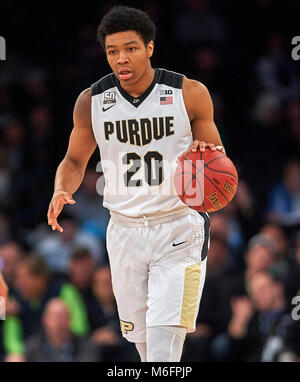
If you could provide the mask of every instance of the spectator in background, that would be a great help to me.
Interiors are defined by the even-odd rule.
[[[208,254],[207,274],[196,325],[196,331],[187,336],[186,343],[182,358],[183,361],[209,361],[216,360],[215,348],[220,346],[218,342],[222,341],[222,336],[226,331],[231,315],[230,301],[233,295],[240,294],[245,294],[243,274],[230,266],[230,247],[225,239],[226,235],[222,234],[221,230],[217,229],[216,221],[221,222],[218,218],[213,225],[213,230],[211,234],[210,247]],[[221,223],[220,228],[224,226]]]
[[[96,264],[94,259],[89,250],[85,248],[79,248],[73,252],[70,263],[69,281],[79,291],[84,302],[88,317],[90,331],[92,332],[100,327],[105,326],[107,321],[107,317],[103,311],[101,305],[93,291],[93,280]],[[105,293],[105,289],[104,291],[101,293]]]
[[[247,286],[250,279],[254,274],[260,271],[269,271],[274,264],[275,264],[277,260],[276,251],[276,247],[272,240],[270,240],[261,234],[257,234],[252,237],[248,243],[247,250],[245,254],[245,259],[246,267],[245,271],[244,276],[245,285]]]
[[[5,281],[9,288],[9,297],[6,303],[6,315],[13,314],[17,314],[19,311],[19,306],[17,302],[12,298],[14,291],[14,285],[17,265],[23,256],[23,252],[19,244],[13,241],[9,241],[0,247],[0,271]],[[3,322],[4,321],[0,320],[0,361],[5,356],[5,351],[3,345]]]
[[[291,263],[290,255],[288,251],[288,244],[286,236],[283,228],[278,225],[274,223],[268,223],[263,226],[260,231],[263,235],[274,243],[276,250],[276,263],[272,266],[271,270],[272,274],[282,279],[286,278],[288,273],[289,265],[290,261]]]
[[[95,235],[100,240],[103,242],[105,241],[107,225],[110,217],[109,210],[103,207],[103,186],[101,189],[101,177],[102,173],[96,171],[96,168],[88,168],[85,173],[82,185],[74,195],[74,199],[76,200],[76,205],[66,205],[65,208],[67,212],[71,213],[76,218],[84,232],[89,232]]]
[[[264,236],[271,240],[272,240],[276,247],[277,257],[278,260],[286,258],[288,254],[288,244],[287,239],[285,233],[283,229],[280,225],[273,223],[268,223],[264,225],[263,225],[260,231]]]
[[[228,327],[228,333],[230,345],[228,353],[233,361],[258,361],[269,362],[279,360],[281,354],[285,351],[286,345],[284,341],[288,329],[293,323],[289,307],[285,299],[283,283],[273,278],[268,272],[260,271],[253,275],[249,281],[249,294],[250,298],[245,297],[232,299],[232,306],[233,315]]]
[[[127,361],[139,361],[139,356],[133,343],[128,342],[121,337],[119,317],[118,316],[115,300],[112,289],[111,276],[109,265],[104,265],[95,271],[93,279],[93,291],[104,314],[104,324],[93,332],[91,337],[93,342],[98,346],[99,356],[100,361],[114,362]]]
[[[289,226],[300,224],[300,160],[291,160],[284,166],[283,179],[273,187],[270,193],[266,213],[266,217],[269,221]]]
[[[254,67],[257,77],[257,81],[260,86],[261,91],[276,95],[281,101],[288,99],[298,94],[298,89],[299,83],[292,66],[292,61],[288,59],[284,51],[284,35],[278,32],[274,32],[270,34],[266,47],[263,51],[268,53],[258,59]]]
[[[51,279],[49,272],[42,258],[32,255],[28,255],[18,263],[16,270],[15,290],[13,297],[19,305],[17,314],[8,315],[3,324],[3,338],[7,361],[14,360],[24,360],[24,341],[41,329],[41,316],[47,302],[54,297],[60,297],[66,303],[69,308],[71,316],[71,331],[78,335],[84,335],[88,333],[88,322],[84,304],[77,290],[71,285],[56,279]]]
[[[299,96],[298,94],[298,98],[294,98],[289,100],[285,109],[286,113],[287,122],[288,128],[290,134],[290,138],[289,147],[293,144],[294,152],[298,152],[296,151],[297,149],[299,153],[300,143],[300,101]]]
[[[285,275],[284,282],[287,301],[291,302],[292,298],[297,295],[300,296],[300,232],[299,230],[296,237],[294,249],[293,249],[291,258],[288,264],[288,269]]]
[[[85,246],[84,247],[88,248],[96,262],[101,265],[105,257],[105,249],[100,241],[95,238],[95,236],[82,231],[78,226],[77,221],[70,215],[63,214],[61,218],[61,222],[64,228],[63,232],[59,233],[55,232],[50,233],[43,239],[42,239],[34,245],[34,250],[43,257],[48,266],[51,271],[63,275],[67,275],[69,268],[69,264],[72,254],[76,248]]]
[[[0,245],[2,245],[6,243],[8,241],[12,239],[10,223],[10,219],[9,219],[8,215],[1,211],[0,212]]]
[[[224,22],[214,11],[210,9],[207,0],[184,0],[184,9],[180,12],[179,12],[175,22],[175,34],[180,43],[185,44],[197,43],[205,41],[220,43],[224,42],[226,35],[226,30]]]
[[[29,362],[90,362],[97,361],[97,356],[96,347],[91,343],[89,339],[74,335],[70,329],[71,318],[68,308],[64,301],[58,298],[52,298],[46,305],[42,317],[42,329],[39,333],[35,334],[26,341],[25,352],[25,360]]]
[[[11,169],[13,175],[19,174],[24,168],[24,164],[26,156],[26,151],[24,146],[25,142],[25,126],[23,122],[19,118],[13,117],[8,120],[3,129],[3,142],[5,146],[8,151],[7,155],[9,168]]]
[[[11,183],[11,172],[10,168],[8,164],[8,154],[7,149],[1,146],[0,147],[0,199],[2,200],[6,200],[9,196],[10,187]]]
[[[3,265],[2,272],[7,284],[8,284],[10,291],[14,291],[14,281],[15,281],[17,265],[24,256],[24,252],[20,245],[16,242],[12,241],[8,241],[0,247],[0,257],[3,261]]]
[[[228,347],[227,328],[232,318],[233,310],[232,312],[231,300],[235,297],[243,299],[243,296],[246,296],[249,289],[250,279],[259,272],[266,271],[270,271],[272,267],[276,262],[276,252],[274,243],[266,238],[262,235],[256,235],[249,241],[245,256],[245,268],[242,272],[238,269],[230,267],[223,267],[223,272],[216,274],[211,280],[208,275],[207,294],[206,301],[210,301],[210,321],[212,325],[214,335],[211,340],[210,349],[211,359],[214,361],[228,361],[229,352]],[[211,250],[211,257],[220,252],[216,246],[213,239]],[[225,253],[223,250],[223,257]]]

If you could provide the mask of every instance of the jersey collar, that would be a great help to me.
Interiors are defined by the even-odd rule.
[[[113,75],[113,81],[115,85],[118,89],[122,96],[130,103],[135,107],[138,108],[141,103],[146,99],[153,89],[158,80],[159,76],[159,69],[155,68],[155,72],[153,80],[149,87],[146,90],[143,94],[138,97],[134,97],[132,96],[123,89],[119,81],[115,75],[114,73]]]

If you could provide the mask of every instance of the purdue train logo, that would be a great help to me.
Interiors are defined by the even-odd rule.
[[[130,331],[133,331],[134,327],[134,324],[130,322],[125,322],[127,321],[120,320],[120,324],[121,330],[122,333],[127,334],[129,330]]]

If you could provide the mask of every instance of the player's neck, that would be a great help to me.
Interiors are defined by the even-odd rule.
[[[124,90],[132,96],[134,97],[138,97],[144,93],[149,87],[153,81],[155,73],[155,70],[150,66],[145,72],[141,79],[136,83],[131,85],[121,85]]]

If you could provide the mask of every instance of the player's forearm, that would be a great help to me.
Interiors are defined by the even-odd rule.
[[[56,173],[54,185],[54,192],[64,191],[70,193],[71,195],[76,192],[82,182],[84,175],[85,170],[85,166],[80,165],[74,161],[69,158],[65,157],[58,167]]]

